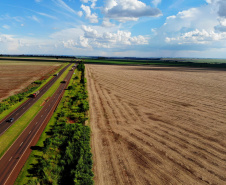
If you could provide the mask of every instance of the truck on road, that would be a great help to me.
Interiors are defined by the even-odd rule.
[[[36,98],[36,97],[39,93],[39,91],[37,91],[31,95],[33,96],[31,97],[35,98]]]

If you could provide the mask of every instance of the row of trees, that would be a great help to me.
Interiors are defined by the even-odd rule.
[[[70,185],[74,184],[79,185],[93,185],[92,158],[90,143],[90,128],[84,124],[87,119],[87,112],[89,109],[89,105],[87,99],[88,97],[87,92],[85,87],[85,83],[81,83],[81,79],[85,77],[84,76],[85,66],[80,66],[85,64],[80,64],[78,69],[83,68],[84,70],[79,72],[79,77],[74,77],[72,84],[68,88],[68,95],[64,97],[64,98],[60,106],[62,106],[56,117],[56,121],[51,131],[51,136],[47,138],[44,142],[44,146],[42,150],[43,156],[38,158],[38,162],[31,170],[36,178],[29,181],[30,184],[65,184]]]
[[[0,114],[6,110],[7,110],[15,104],[22,101],[23,100],[39,87],[42,83],[44,81],[38,80],[34,82],[21,92],[15,95],[9,97],[5,99],[1,102],[0,103]]]

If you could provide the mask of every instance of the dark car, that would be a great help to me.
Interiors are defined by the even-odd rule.
[[[14,118],[11,118],[7,121],[10,122],[12,123],[14,120]]]

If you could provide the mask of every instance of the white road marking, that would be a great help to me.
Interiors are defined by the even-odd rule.
[[[40,116],[43,117],[43,115]]]
[[[44,110],[47,111],[47,110],[48,109]]]
[[[29,135],[31,132],[30,130]]]
[[[8,160],[11,161],[12,157]]]
[[[18,115],[20,113],[15,114]]]
[[[37,121],[36,124],[38,123]]]
[[[23,142],[19,145],[21,146],[23,143]]]

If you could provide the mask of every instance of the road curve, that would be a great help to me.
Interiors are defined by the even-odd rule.
[[[54,83],[62,74],[69,66],[71,64],[69,64],[60,71],[58,76],[56,76],[53,78],[44,86],[39,90],[40,92],[37,96],[36,98],[30,98],[21,105],[11,113],[4,118],[5,119],[0,120],[0,137],[13,123],[14,125],[15,121],[19,119],[33,104],[39,100],[39,99]],[[7,121],[8,120],[11,118],[14,118],[14,121],[12,123]]]
[[[67,80],[67,83],[61,83],[60,86],[54,94],[49,100],[43,107],[41,110],[17,139],[3,156],[0,160],[0,185],[13,185],[20,171],[25,163],[31,152],[31,146],[34,146],[37,142],[40,136],[51,117],[62,97],[66,87],[67,87],[70,80],[74,72],[74,68],[73,70],[70,70],[65,80]]]

